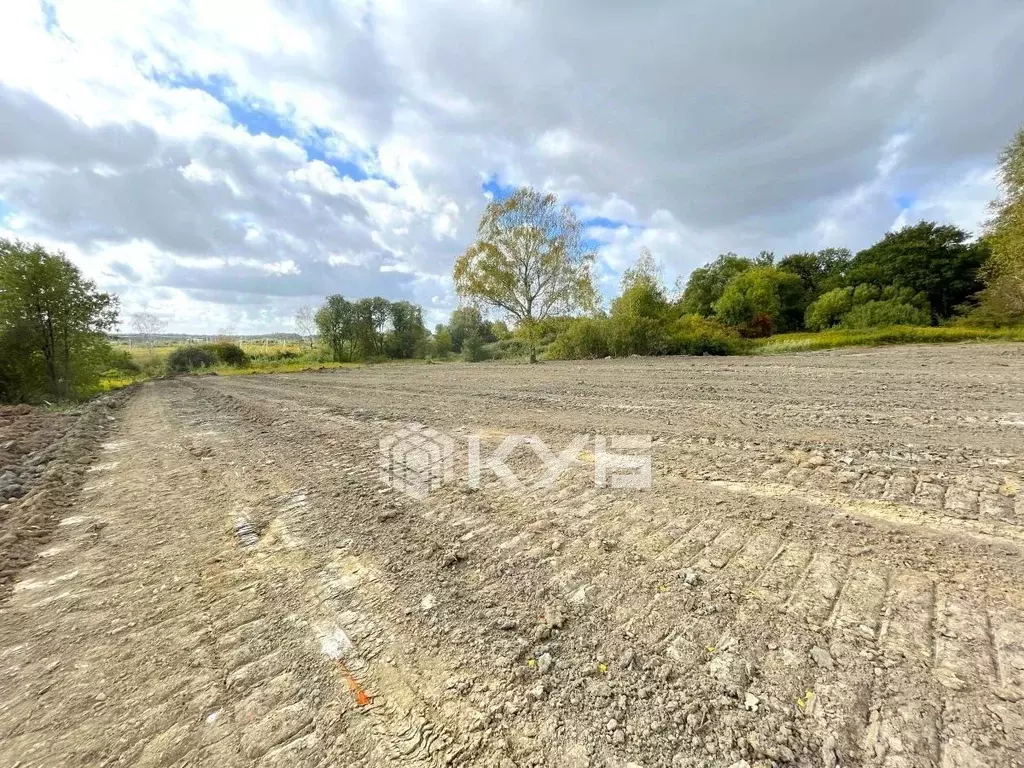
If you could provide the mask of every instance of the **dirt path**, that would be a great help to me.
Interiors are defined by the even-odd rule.
[[[996,345],[901,349],[779,358],[601,361],[590,364],[387,367],[318,375],[189,379],[144,385],[121,412],[75,506],[0,608],[0,765],[194,765],[769,766],[1024,766],[1024,494],[1024,349]],[[590,440],[553,487],[510,489],[488,470],[479,489],[468,488],[462,462],[450,482],[417,500],[380,482],[379,444],[414,421],[450,436],[462,458],[470,435],[481,435],[486,457],[509,435],[537,435],[557,453],[583,432]],[[653,436],[651,490],[595,488],[595,434]],[[537,463],[522,445],[507,464],[521,478],[536,477]]]

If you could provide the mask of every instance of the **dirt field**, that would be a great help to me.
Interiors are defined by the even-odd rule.
[[[713,766],[1022,766],[1024,757],[1024,345],[902,347],[759,358],[647,359],[525,365],[385,366],[320,374],[191,378],[145,384],[113,415],[106,441],[47,547],[21,572],[0,610],[0,765],[35,766]],[[382,482],[380,445],[414,422],[436,430],[455,444],[455,476],[420,500]],[[535,435],[556,454],[585,433],[577,458],[551,487],[510,488],[486,465],[478,489],[467,483],[468,438],[479,435],[485,459],[510,435]],[[596,487],[602,456],[595,436],[651,435],[651,489]],[[542,477],[532,448],[521,444],[507,464],[524,481]],[[0,512],[9,519],[25,500],[13,499]],[[406,429],[406,445],[430,434]]]

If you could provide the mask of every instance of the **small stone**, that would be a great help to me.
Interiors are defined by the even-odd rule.
[[[760,698],[748,691],[745,695],[744,704],[744,708],[749,711],[756,712],[760,702]]]
[[[618,729],[619,725],[617,720],[611,717],[606,724],[606,728],[610,733]]]
[[[553,665],[553,659],[549,653],[543,653],[537,660],[537,669],[540,674],[547,674],[551,669]]]
[[[822,648],[816,646],[811,649],[810,654],[811,658],[819,667],[830,670],[834,670],[834,662],[829,652]]]
[[[104,702],[107,698],[105,693],[101,692],[94,697],[97,702]]]
[[[625,740],[625,733],[621,730],[615,730],[612,734],[612,740],[614,744],[619,745],[623,744]]]
[[[564,620],[561,611],[557,606],[548,604],[544,610],[544,619],[546,624],[549,628],[556,629],[563,627]]]

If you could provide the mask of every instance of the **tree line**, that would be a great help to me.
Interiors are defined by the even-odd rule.
[[[793,331],[935,325],[957,321],[994,326],[1024,323],[1024,133],[1022,129],[999,157],[1000,196],[992,205],[993,214],[978,239],[954,225],[923,221],[886,234],[877,243],[855,254],[842,247],[777,257],[768,251],[751,258],[727,252],[694,272],[672,294],[667,290],[654,256],[645,250],[621,278],[620,292],[607,311],[597,308],[592,273],[595,255],[583,248],[580,223],[569,206],[559,206],[553,195],[522,187],[503,201],[490,203],[480,222],[477,239],[456,261],[453,276],[460,299],[509,315],[535,360],[537,342],[546,343],[547,357],[573,358],[636,354],[727,353],[739,347],[734,341]]]
[[[299,329],[336,361],[461,356],[469,360],[509,356],[571,358],[640,354],[725,354],[739,349],[738,340],[792,331],[960,323],[995,326],[1024,324],[1024,133],[1022,129],[998,157],[999,195],[978,238],[953,225],[922,221],[890,233],[857,254],[839,247],[777,257],[767,251],[750,258],[727,252],[692,273],[686,282],[668,291],[654,255],[644,251],[622,275],[619,294],[603,309],[594,282],[595,254],[587,247],[582,224],[570,207],[559,204],[554,195],[525,187],[486,206],[474,242],[454,261],[453,281],[462,305],[445,323],[428,332],[419,305],[377,297],[352,300],[331,295],[318,310],[302,310],[296,318]],[[95,392],[103,372],[139,370],[124,350],[115,350],[107,341],[118,320],[118,297],[99,290],[61,253],[16,240],[0,239],[0,401],[74,400]],[[132,323],[152,337],[157,325],[137,315]],[[214,344],[206,353],[219,359],[235,351]]]
[[[924,220],[885,234],[878,242],[856,253],[840,247],[783,255],[766,252],[750,257],[727,252],[693,272],[669,291],[654,255],[642,249],[635,264],[622,274],[619,294],[602,308],[592,274],[597,256],[586,247],[582,224],[570,206],[560,205],[554,195],[526,187],[488,205],[479,222],[476,239],[454,262],[453,281],[462,306],[428,334],[418,306],[376,298],[351,302],[333,295],[315,315],[318,333],[337,361],[381,357],[446,357],[457,353],[469,360],[522,355],[534,362],[542,349],[548,358],[585,358],[639,354],[726,354],[743,349],[742,340],[789,332],[948,324],[1009,325],[1024,323],[1024,129],[999,157],[1000,194],[979,238],[954,225]],[[487,312],[503,317],[514,327],[487,319]]]
[[[425,356],[429,334],[423,322],[421,307],[408,301],[393,301],[380,297],[362,298],[352,302],[337,294],[328,297],[313,316],[313,322],[321,342],[336,362],[382,358],[408,359]]]

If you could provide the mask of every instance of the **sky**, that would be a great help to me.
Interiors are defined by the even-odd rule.
[[[597,253],[600,287],[609,297],[643,246],[654,254],[670,283],[723,252],[779,254],[835,247],[864,248],[892,228],[929,218],[977,231],[997,190],[994,164],[1000,150],[1024,121],[1024,5],[1017,0],[857,0],[830,4],[814,0],[649,0],[637,3],[606,0],[287,0],[44,0],[7,0],[0,29],[0,235],[60,249],[102,288],[120,296],[123,317],[142,311],[158,314],[175,332],[248,334],[292,330],[295,311],[333,293],[415,300],[432,326],[456,307],[451,264],[470,242],[488,198],[524,183],[553,192],[577,212]]]

